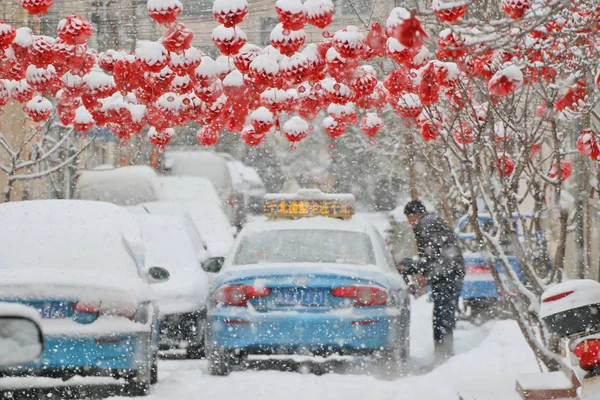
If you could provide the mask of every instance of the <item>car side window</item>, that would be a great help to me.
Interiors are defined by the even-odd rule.
[[[395,270],[395,264],[392,256],[388,249],[382,236],[378,231],[375,231],[376,244],[381,250],[384,255],[386,263],[391,270]]]

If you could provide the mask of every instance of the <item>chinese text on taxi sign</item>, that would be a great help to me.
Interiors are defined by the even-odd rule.
[[[337,218],[349,218],[353,216],[354,212],[354,206],[352,202],[343,200],[288,200],[266,199],[264,205],[264,212],[266,217],[273,218],[297,218],[319,216]]]

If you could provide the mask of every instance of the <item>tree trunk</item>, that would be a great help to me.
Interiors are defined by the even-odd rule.
[[[8,203],[6,202],[10,202],[11,196],[11,195],[15,181],[16,180],[12,179],[9,178],[7,182],[7,184],[3,194],[3,202]]]

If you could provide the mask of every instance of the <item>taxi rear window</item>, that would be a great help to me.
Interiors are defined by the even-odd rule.
[[[270,230],[250,233],[244,237],[238,247],[232,263],[234,265],[243,265],[263,263],[328,263],[362,265],[375,265],[375,258],[372,244],[368,235],[364,233],[347,231],[331,230],[323,230],[297,229],[295,230]]]

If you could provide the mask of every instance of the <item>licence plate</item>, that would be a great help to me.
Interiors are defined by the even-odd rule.
[[[67,311],[67,306],[71,303],[61,302],[55,302],[47,303],[35,302],[37,303],[26,304],[37,310],[42,318],[48,319],[52,319],[65,318]]]
[[[276,298],[277,305],[291,305],[314,306],[325,306],[325,297],[326,293],[324,290],[312,289],[283,289]]]

